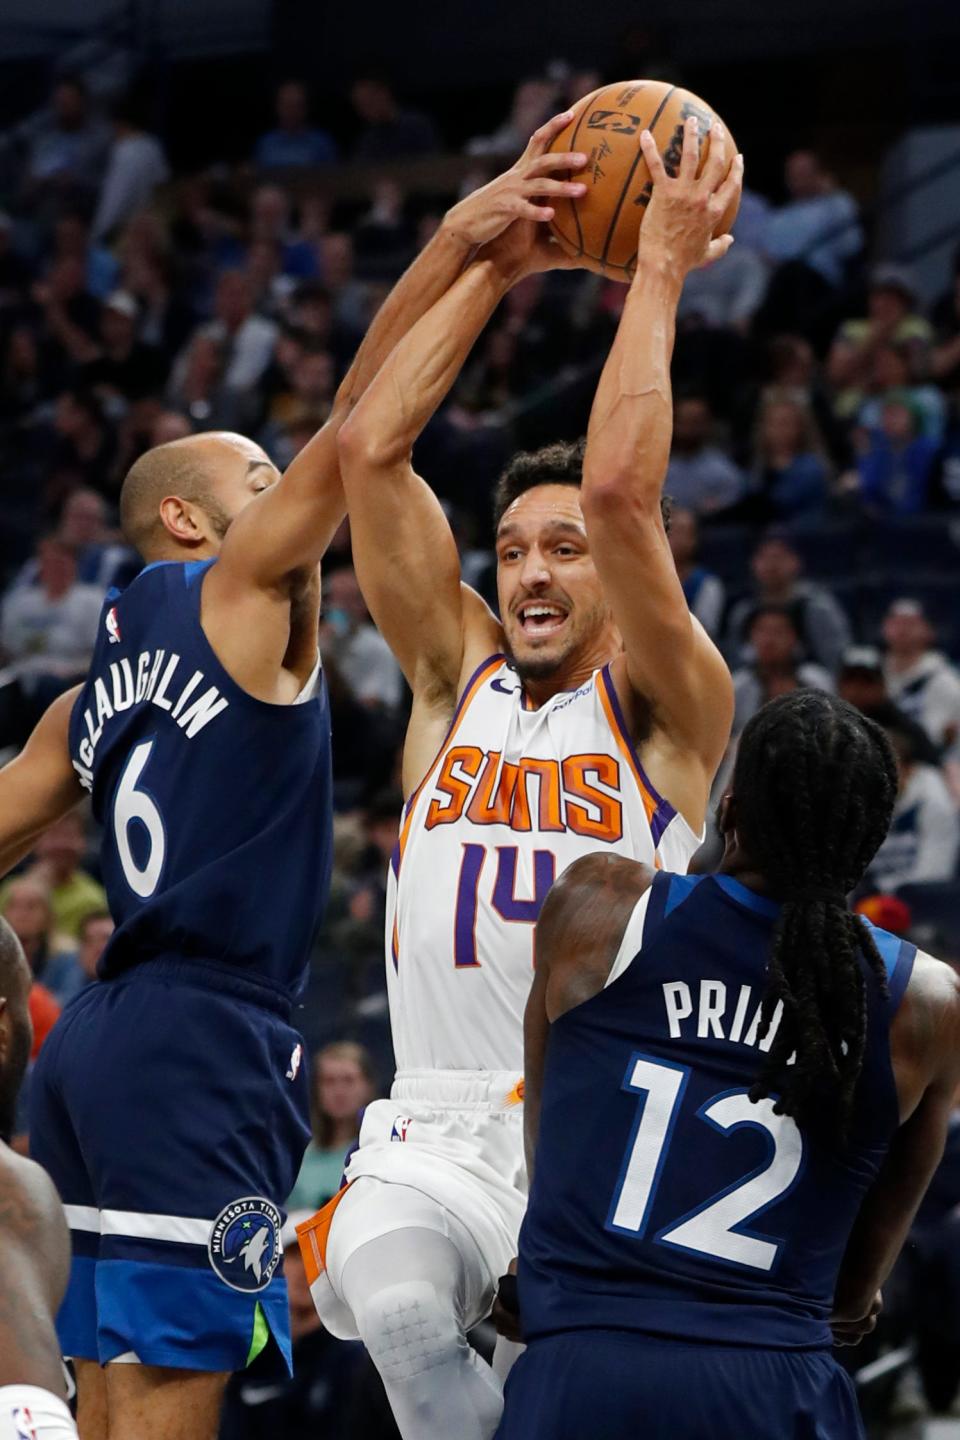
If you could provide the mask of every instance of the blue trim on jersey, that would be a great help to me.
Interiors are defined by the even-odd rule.
[[[206,559],[189,562],[184,562],[184,578],[187,586],[192,585],[198,577],[208,569],[214,562],[215,557]]]
[[[696,887],[707,877],[695,875],[667,875],[668,889],[662,918],[667,919],[675,909],[690,897]]]
[[[865,918],[865,923],[873,938],[884,964],[887,974],[890,1008],[895,1011],[900,1004],[912,974],[913,967],[917,952],[917,947],[899,936],[878,928]]]
[[[695,1115],[725,1139],[741,1129],[757,1130],[763,1135],[768,1149],[764,1160],[753,1169],[681,1216],[668,1222],[652,1237],[654,1243],[686,1253],[702,1257],[705,1251],[665,1238],[668,1233],[675,1230],[697,1215],[711,1208],[731,1193],[742,1189],[770,1168],[776,1155],[776,1141],[767,1124],[760,1120],[744,1119],[725,1127],[709,1116],[707,1111],[723,1100],[734,1095],[750,1095],[749,1087],[734,1087],[710,1097],[696,1110]],[[769,1269],[761,1272],[772,1276],[776,1271],[784,1251],[786,1237],[777,1237],[747,1227],[747,1222],[751,1222],[787,1198],[797,1186],[806,1171],[807,1151],[801,1134],[801,1160],[791,1184],[728,1229],[729,1233],[760,1241],[775,1247],[775,1257]],[[761,1267],[712,1252],[708,1255],[710,1261],[756,1275]],[[780,1096],[772,1092],[768,1098],[774,1105]]]
[[[781,911],[781,904],[750,889],[730,875],[717,874],[712,877],[724,892],[737,903],[759,914],[772,918],[778,918]]]

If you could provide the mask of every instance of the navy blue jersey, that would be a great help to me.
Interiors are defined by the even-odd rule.
[[[122,594],[111,592],[106,599],[91,670],[70,718],[70,753],[82,782],[92,793],[94,813],[103,828],[102,872],[117,928],[99,966],[106,979],[158,955],[229,965],[295,1000],[303,987],[311,942],[326,900],[331,864],[330,712],[322,685],[319,697],[297,705],[274,705],[253,698],[233,682],[212,651],[199,621],[203,577],[213,561],[148,565]]]
[[[727,877],[679,877],[660,873],[633,915],[626,936],[633,959],[600,993],[560,1017],[549,1029],[534,1183],[520,1241],[519,1292],[525,1338],[585,1328],[625,1329],[681,1339],[795,1348],[829,1345],[828,1322],[839,1268],[859,1205],[875,1177],[899,1120],[888,1029],[912,970],[915,947],[881,931],[873,932],[888,972],[889,996],[867,971],[868,1039],[849,1140],[845,1147],[773,1113],[771,1099],[752,1104],[747,1096],[774,1034],[760,1040],[759,1018],[777,906]]]

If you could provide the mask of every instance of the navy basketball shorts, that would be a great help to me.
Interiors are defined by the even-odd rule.
[[[118,1360],[215,1372],[243,1369],[273,1338],[290,1365],[289,1317],[280,1242],[284,1203],[296,1178],[309,1133],[308,1083],[299,1034],[288,1025],[288,1005],[274,991],[222,967],[163,958],[146,962],[127,976],[89,986],[69,1005],[40,1052],[31,1087],[30,1151],[51,1176],[65,1205],[73,1249],[70,1283],[56,1323],[64,1355],[107,1363]]]
[[[587,1330],[534,1339],[512,1369],[506,1383],[504,1415],[494,1440],[580,1440],[589,1434],[611,1440],[733,1440],[863,1440],[864,1434],[852,1381],[827,1351],[781,1351],[666,1341],[620,1331]]]

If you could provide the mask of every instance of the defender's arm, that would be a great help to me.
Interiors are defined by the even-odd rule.
[[[68,739],[70,714],[81,687],[77,686],[56,699],[42,717],[21,753],[0,770],[0,874],[5,874],[31,851],[38,836],[82,800],[84,793],[70,759]]]
[[[492,233],[496,238],[403,340],[380,371],[340,435],[340,454],[358,577],[373,618],[393,650],[416,696],[438,695],[444,705],[455,695],[469,646],[467,636],[478,632],[477,644],[488,647],[494,629],[489,610],[461,587],[459,559],[452,533],[438,501],[411,466],[413,444],[450,389],[476,339],[510,285],[529,271],[567,262],[555,245],[552,254],[537,242],[537,225],[553,215],[552,208],[532,204],[532,197],[580,194],[581,183],[550,179],[550,171],[577,169],[586,157],[543,152],[568,119],[559,115],[535,134],[520,161],[509,173],[516,218],[505,233],[502,217]]]
[[[34,1385],[62,1398],[64,1394],[64,1373],[53,1320],[66,1290],[70,1259],[70,1240],[62,1206],[48,1175],[36,1163],[6,1152],[0,1165],[0,1233],[4,1254],[4,1304],[0,1310],[0,1386],[17,1384]]]
[[[597,853],[579,858],[559,877],[547,895],[535,928],[535,975],[524,1017],[524,1137],[528,1180],[532,1180],[549,1028],[561,1015],[599,993],[606,984],[630,918],[637,903],[653,881],[654,872],[644,864],[616,856]]]
[[[644,134],[643,152],[654,181],[653,195],[641,228],[637,267],[617,333],[600,381],[590,419],[584,465],[582,504],[590,548],[625,644],[628,686],[652,708],[654,724],[685,750],[700,756],[708,785],[727,743],[732,715],[732,686],[725,664],[699,623],[690,616],[676,572],[661,515],[661,493],[671,445],[672,411],[670,372],[677,305],[687,271],[722,255],[732,242],[729,236],[711,239],[713,229],[743,183],[740,157],[730,167],[725,138],[715,125],[704,173],[697,179],[698,150],[696,121],[687,120],[679,175],[671,180],[649,134]]]
[[[833,1318],[842,1340],[845,1326],[864,1333],[872,1326],[862,1324],[901,1251],[920,1204],[942,1156],[960,1079],[960,977],[949,966],[918,954],[910,984],[891,1034],[903,1122],[893,1139],[879,1175],[865,1198],[851,1234],[838,1279]]]

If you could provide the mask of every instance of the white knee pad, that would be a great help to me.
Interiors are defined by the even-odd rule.
[[[35,1386],[18,1384],[0,1387],[0,1440],[77,1440],[78,1434],[74,1421],[64,1401],[50,1392]]]
[[[457,1318],[450,1307],[441,1302],[433,1285],[427,1282],[410,1280],[379,1289],[366,1299],[356,1319],[361,1338],[385,1382],[410,1380],[456,1358],[458,1351],[466,1346]]]

